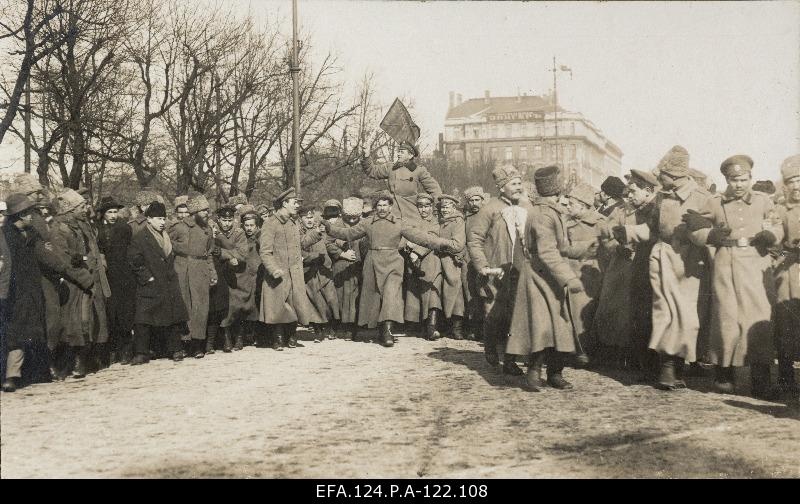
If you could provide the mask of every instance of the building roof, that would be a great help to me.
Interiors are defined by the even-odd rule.
[[[493,114],[515,112],[552,112],[553,108],[552,104],[549,99],[539,96],[521,96],[517,97],[500,97],[480,98],[469,99],[449,110],[445,119],[467,118],[480,113]],[[560,106],[557,111],[565,111]]]

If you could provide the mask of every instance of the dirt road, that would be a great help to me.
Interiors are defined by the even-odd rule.
[[[161,359],[139,367],[115,366],[81,380],[33,385],[12,394],[3,394],[0,402],[2,477],[534,477],[800,477],[800,415],[779,403],[769,403],[742,396],[723,396],[710,392],[710,378],[690,379],[690,389],[667,394],[636,383],[628,373],[605,374],[568,368],[565,376],[576,385],[576,390],[529,393],[521,389],[522,380],[505,380],[486,367],[479,343],[445,340],[434,342],[404,336],[393,349],[338,339],[282,352],[254,348],[175,363]]]

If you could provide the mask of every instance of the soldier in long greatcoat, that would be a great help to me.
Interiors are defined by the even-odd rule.
[[[442,306],[441,292],[442,288],[442,268],[439,256],[433,250],[407,240],[405,250],[407,261],[407,270],[405,290],[404,320],[416,324],[425,324],[425,337],[430,340],[437,340],[440,336],[438,325]],[[426,193],[422,193],[417,196],[416,203],[419,216],[414,225],[428,234],[439,235],[439,221],[434,217],[433,197]]]
[[[469,247],[464,248],[464,258],[467,267],[462,270],[462,285],[464,289],[467,333],[467,339],[483,340],[483,320],[484,314],[483,299],[480,294],[480,274],[475,268],[469,254]],[[464,194],[464,213],[465,235],[468,236],[470,228],[481,208],[485,203],[488,196],[481,187],[476,186],[465,189]]]
[[[528,357],[530,364],[525,378],[527,390],[536,392],[540,391],[542,367],[547,364],[547,384],[558,389],[571,389],[572,385],[563,378],[563,370],[567,356],[576,351],[569,306],[572,296],[582,294],[583,285],[562,254],[568,245],[563,206],[558,203],[562,185],[558,167],[550,166],[538,169],[534,176],[538,197],[523,217],[523,221],[514,225],[519,229],[512,259],[519,272],[519,280],[515,286],[510,325],[510,334],[505,350],[508,354]]]
[[[709,271],[708,251],[692,242],[689,229],[682,218],[690,210],[701,212],[711,195],[690,178],[688,168],[689,154],[683,147],[675,146],[659,162],[659,180],[663,189],[657,194],[656,241],[650,255],[650,279],[653,290],[653,324],[649,348],[659,353],[660,367],[657,387],[663,390],[672,390],[683,387],[682,372],[684,363],[697,361],[699,338],[702,325],[706,323],[709,305],[701,295],[701,291],[707,286]]]
[[[600,233],[605,218],[593,209],[594,189],[586,183],[578,183],[568,194],[568,216],[565,227],[567,241],[562,253],[567,259],[570,266],[583,284],[583,291],[570,296],[569,305],[576,344],[576,360],[578,364],[584,366],[588,364],[590,355],[595,355],[597,347],[596,336],[593,331],[593,322],[602,281],[602,276],[598,261],[598,252],[600,248]]]
[[[305,283],[308,296],[318,313],[324,320],[323,324],[315,327],[315,343],[325,338],[335,339],[334,330],[340,318],[339,303],[335,286],[333,280],[333,260],[329,257],[327,245],[330,238],[322,230],[314,208],[309,206],[300,209],[301,236],[305,236],[310,230],[324,233],[322,239],[302,248],[302,253]]]
[[[358,339],[357,329],[358,315],[358,308],[364,255],[362,244],[366,242],[366,238],[355,240],[342,240],[329,236],[326,244],[328,253],[333,261],[333,280],[339,302],[339,309],[341,320],[341,330],[350,334],[353,339]],[[363,209],[363,200],[359,197],[350,197],[343,200],[341,222],[343,226],[352,227],[359,223]],[[329,223],[334,224],[334,220]]]
[[[236,265],[228,264],[229,306],[227,316],[222,322],[221,326],[231,333],[234,343],[233,350],[241,350],[245,343],[245,339],[249,340],[256,334],[258,317],[258,306],[256,302],[258,284],[262,279],[262,269],[258,246],[258,223],[259,217],[255,210],[252,206],[246,205],[241,209],[241,228],[246,239],[247,253],[243,261],[237,261]]]
[[[199,195],[189,200],[188,207],[191,215],[168,230],[176,258],[174,263],[179,282],[184,303],[189,314],[188,333],[182,337],[186,341],[188,353],[196,358],[204,357],[207,338],[207,327],[209,311],[210,288],[218,282],[213,262],[213,232],[208,223],[209,203],[203,195]]]
[[[696,214],[687,215],[687,223],[696,242],[714,247],[712,282],[712,306],[708,357],[711,363],[717,366],[715,385],[719,392],[730,393],[734,391],[733,368],[750,365],[753,396],[766,398],[770,395],[770,365],[774,358],[772,314],[776,292],[773,274],[773,260],[769,250],[783,239],[783,229],[771,198],[765,194],[751,190],[753,160],[746,155],[735,155],[723,161],[720,168],[729,186],[724,192],[707,200],[700,219]]]
[[[779,370],[778,384],[781,391],[796,401],[800,401],[800,389],[797,384],[793,363],[800,360],[800,296],[800,153],[788,158],[782,163],[781,171],[786,201],[776,208],[782,222],[783,238],[780,256],[775,268],[775,277],[777,293],[775,315],[775,331]]]
[[[260,240],[260,253],[265,272],[261,295],[260,320],[273,328],[276,343],[285,342],[290,349],[297,346],[296,329],[297,323],[307,326],[313,323],[322,323],[323,319],[309,299],[305,286],[302,256],[302,247],[311,245],[322,239],[322,234],[315,230],[310,231],[301,237],[298,215],[300,204],[294,188],[288,188],[274,200],[275,213],[268,218],[262,226]]]
[[[467,264],[466,253],[466,237],[464,220],[462,215],[457,208],[459,202],[457,197],[450,195],[444,194],[439,198],[438,205],[440,215],[439,224],[439,236],[445,239],[452,240],[457,247],[452,251],[442,251],[437,253],[441,260],[442,278],[442,287],[441,294],[443,315],[450,331],[450,336],[454,339],[464,339],[463,320],[466,313],[466,300],[468,291],[463,282],[466,277]]]
[[[235,209],[230,205],[217,208],[217,221],[210,223],[214,240],[211,254],[213,258],[217,281],[210,291],[209,311],[206,346],[206,353],[213,353],[220,325],[227,316],[229,311],[230,295],[230,284],[236,281],[234,270],[240,263],[244,262],[247,255],[247,241],[243,229],[236,223],[237,217]],[[229,331],[223,329],[223,352],[232,352],[233,346],[233,338]]]
[[[449,247],[454,249],[452,241],[443,239],[406,223],[392,214],[391,209],[394,199],[390,193],[384,192],[375,197],[375,213],[352,227],[333,225],[325,221],[323,223],[329,235],[337,239],[351,241],[366,237],[369,242],[370,252],[365,256],[359,307],[359,325],[374,328],[380,325],[380,341],[383,346],[390,347],[394,345],[394,336],[391,331],[393,323],[401,323],[403,319],[403,303],[397,301],[402,300],[402,286],[404,263],[399,251],[403,249],[407,240],[432,250],[439,250]]]

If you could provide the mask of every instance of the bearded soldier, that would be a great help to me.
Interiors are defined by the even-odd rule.
[[[511,358],[503,359],[506,341],[514,307],[514,297],[522,263],[519,256],[524,248],[520,234],[531,203],[525,198],[521,175],[511,164],[495,168],[492,174],[500,196],[490,199],[481,209],[470,225],[467,235],[467,245],[471,260],[480,275],[480,293],[484,306],[484,319],[485,357],[488,363],[496,367],[503,360],[502,372],[512,375],[523,375],[522,371]]]
[[[783,230],[769,195],[751,191],[753,160],[746,155],[735,155],[722,162],[720,169],[729,185],[724,193],[707,200],[701,216],[691,211],[685,218],[693,237],[698,243],[715,247],[712,276],[712,312],[709,345],[709,359],[717,368],[715,386],[720,393],[734,392],[734,368],[750,364],[753,396],[765,398],[770,396],[770,365],[774,357],[772,316],[775,290],[770,249],[782,240]]]

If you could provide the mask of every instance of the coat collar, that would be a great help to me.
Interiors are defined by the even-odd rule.
[[[414,172],[417,167],[416,163],[412,160],[404,162],[398,162],[393,165],[393,170],[396,170],[403,167],[407,168],[408,170]]]
[[[282,209],[275,211],[274,215],[278,221],[282,224],[286,224],[289,221],[296,222],[296,218],[291,217],[291,216]]]
[[[678,199],[682,202],[685,202],[690,196],[698,187],[697,183],[693,180],[687,178],[679,187],[669,190],[662,190],[661,192],[666,195],[673,196]]]
[[[393,223],[395,222],[395,218],[393,213],[389,213],[389,214],[386,218],[382,218],[377,215],[377,213],[375,213],[372,217],[372,223],[374,223],[380,220],[385,220],[390,222]]]
[[[734,201],[738,199],[749,205],[752,203],[752,191],[748,190],[741,198],[738,198],[733,195],[729,187],[721,196],[722,202],[726,203]]]
[[[161,257],[165,258],[168,257],[164,254],[164,250],[153,235],[153,232],[148,223],[144,232],[145,238],[150,244],[158,253]],[[167,232],[165,228],[164,233]]]

